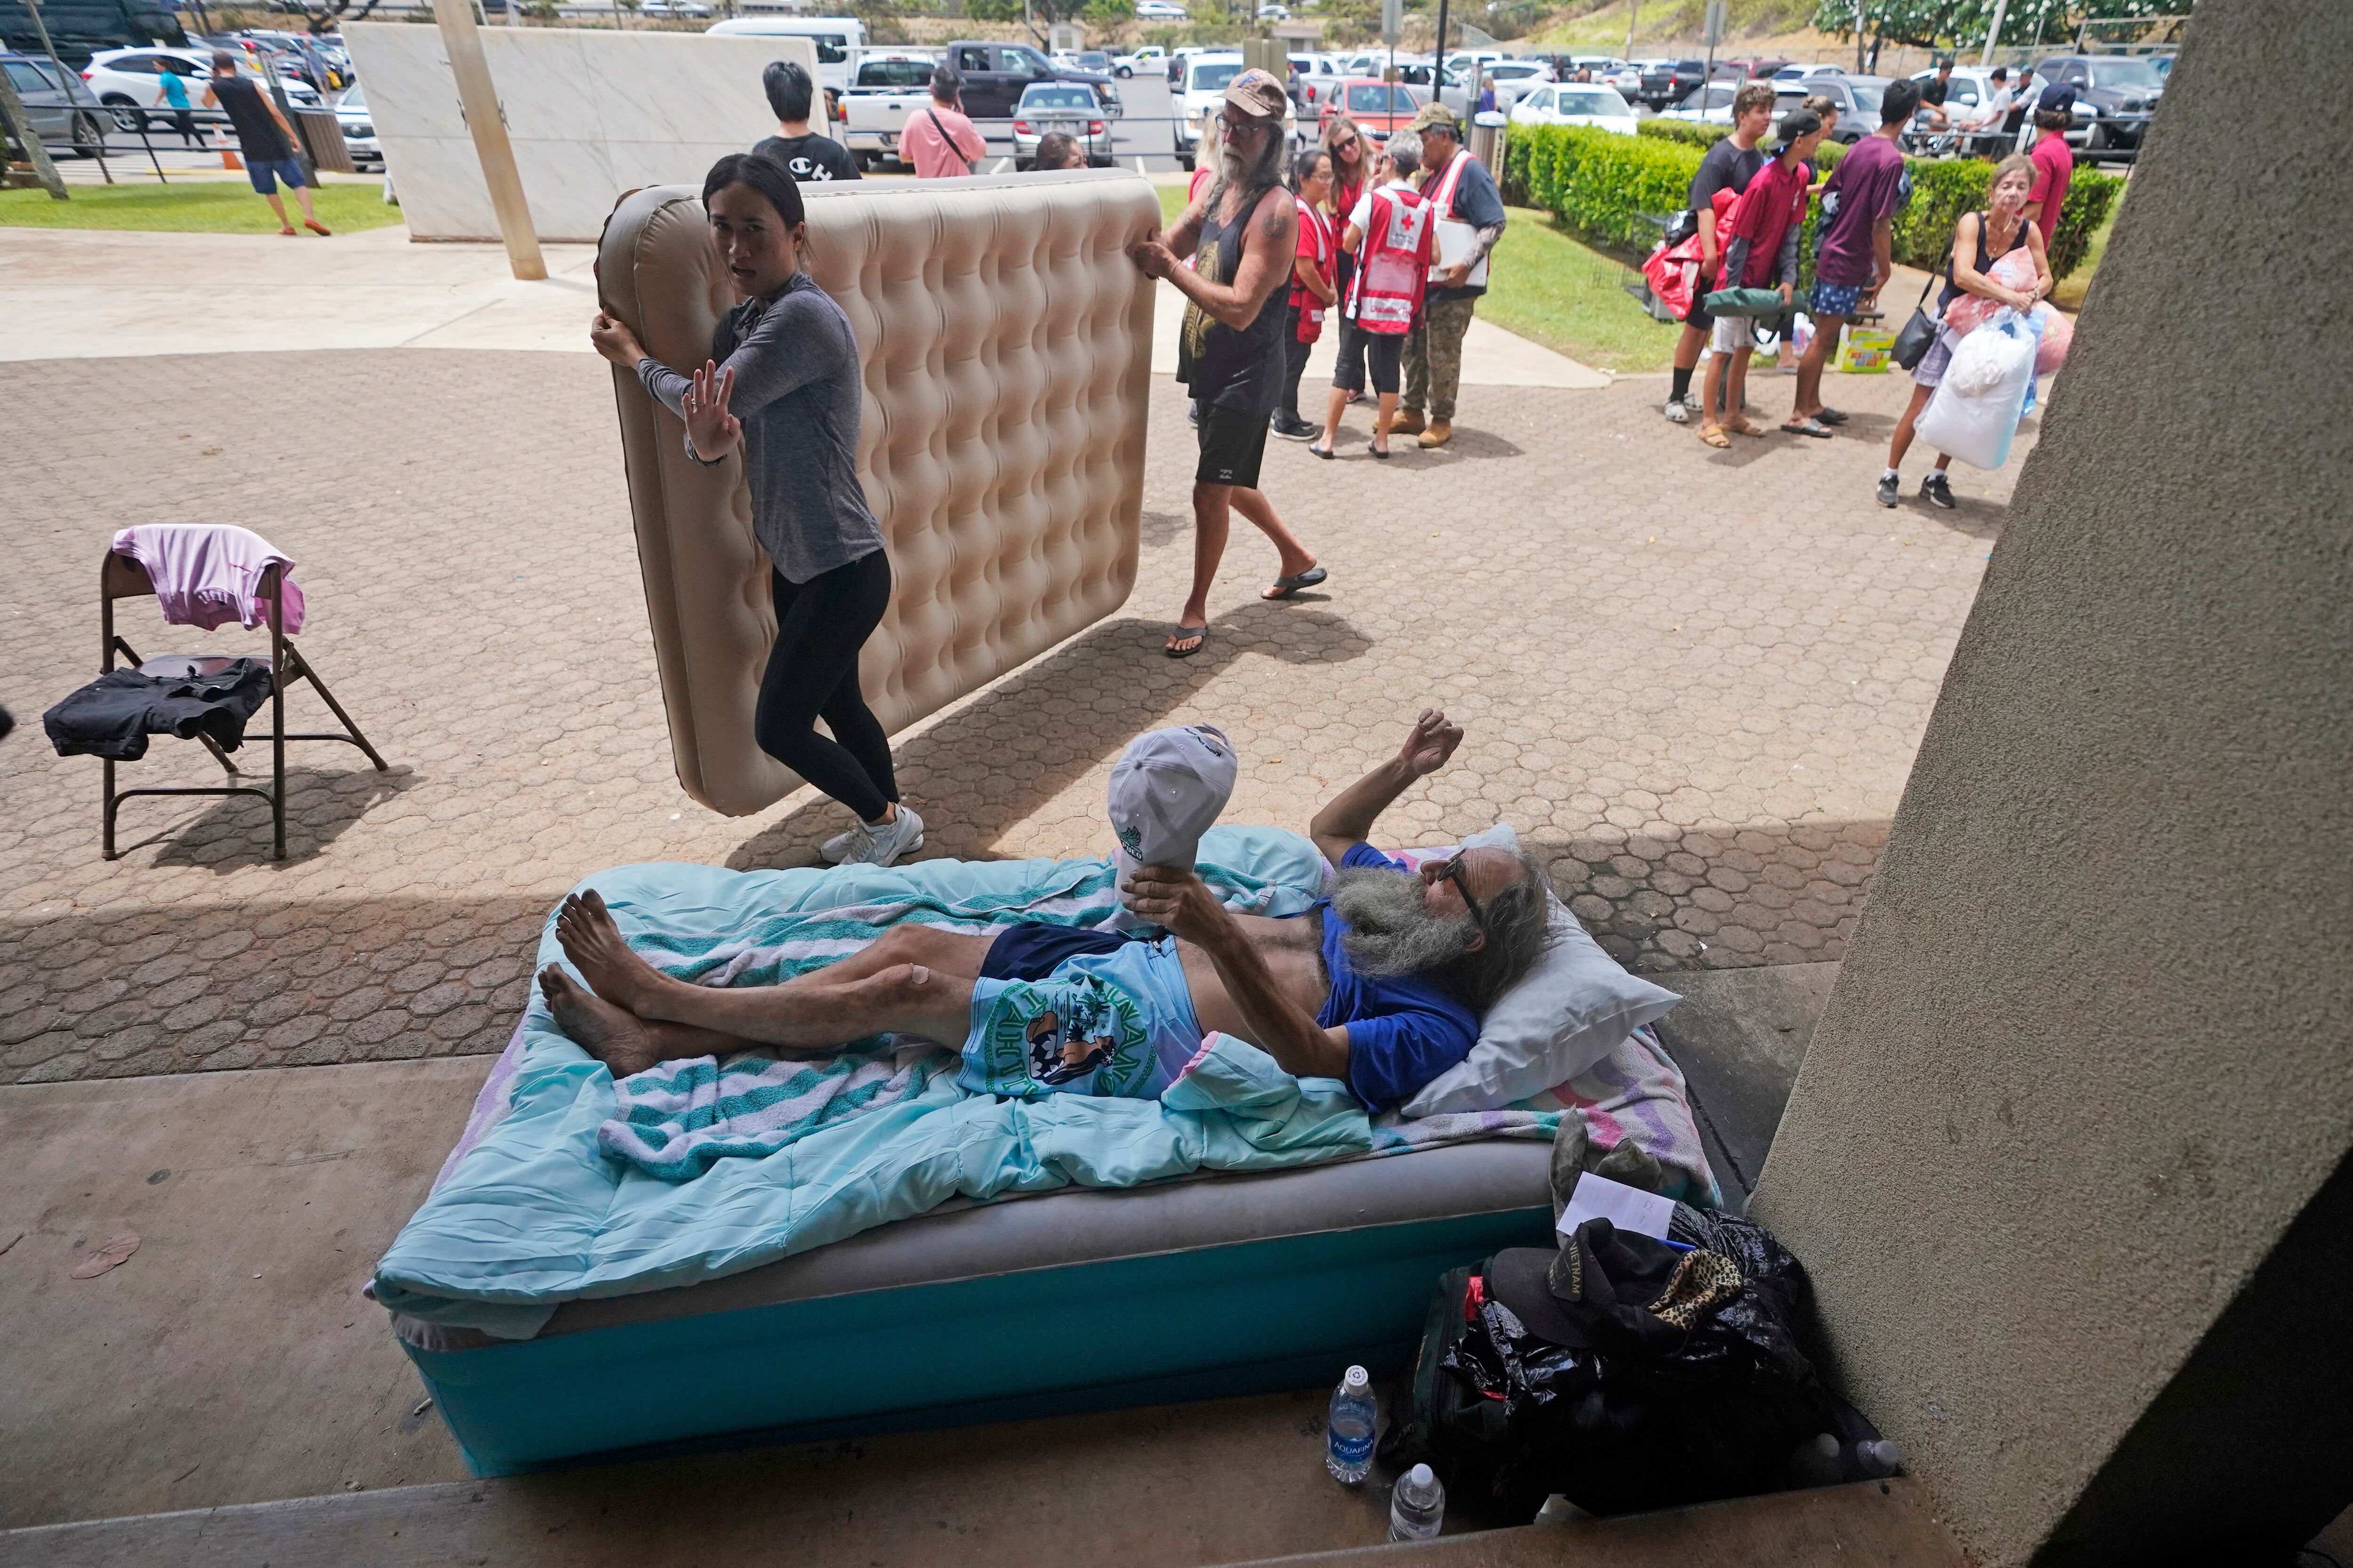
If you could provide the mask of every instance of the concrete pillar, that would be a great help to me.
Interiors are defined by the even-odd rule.
[[[1752,1206],[1811,1268],[1837,1370],[1857,1402],[1899,1438],[1962,1542],[1983,1564],[2252,1561],[2219,1544],[2304,1542],[2353,1496],[2353,408],[2343,369],[2353,358],[2352,226],[2343,153],[2353,121],[2343,93],[2281,91],[2278,62],[2353,58],[2353,5],[2204,0],[2080,324],[2079,335],[1931,720],[1862,919],[1810,1048]]]

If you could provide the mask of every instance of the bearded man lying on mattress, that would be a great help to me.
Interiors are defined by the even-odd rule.
[[[959,1084],[971,1091],[1025,1096],[1058,1091],[1150,1098],[1176,1079],[1215,1031],[1255,1044],[1293,1076],[1343,1079],[1373,1111],[1394,1107],[1466,1057],[1478,1037],[1480,1014],[1535,965],[1546,942],[1547,908],[1541,871],[1527,857],[1495,848],[1472,848],[1414,873],[1365,842],[1378,815],[1412,784],[1447,763],[1463,731],[1435,710],[1422,712],[1398,754],[1337,795],[1309,824],[1310,837],[1338,870],[1324,899],[1299,916],[1273,919],[1233,913],[1219,901],[1194,870],[1194,847],[1232,787],[1232,754],[1216,730],[1159,731],[1140,740],[1113,776],[1114,820],[1124,846],[1123,902],[1142,930],[1103,931],[1024,921],[987,937],[902,924],[838,963],[773,987],[710,988],[664,975],[631,952],[594,889],[568,899],[558,918],[558,939],[589,989],[550,964],[538,978],[563,1031],[620,1077],[676,1058],[758,1050],[821,1055],[851,1040],[893,1031],[962,1047]],[[1129,823],[1120,820],[1124,781],[1134,798]]]

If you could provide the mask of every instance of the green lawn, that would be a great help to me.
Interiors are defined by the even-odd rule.
[[[267,204],[244,181],[208,181],[70,187],[70,199],[61,203],[41,189],[0,192],[0,226],[228,233],[274,234],[279,226]],[[328,184],[312,192],[320,221],[337,232],[400,224],[400,209],[384,205],[377,184]],[[290,217],[300,220],[300,206],[281,192]]]
[[[1630,268],[1572,237],[1556,226],[1549,214],[1535,209],[1510,208],[1507,228],[1493,255],[1490,289],[1477,310],[1481,318],[1596,369],[1630,373],[1669,369],[1681,327],[1654,321],[1623,289],[1640,279]]]
[[[1654,321],[1623,289],[1638,276],[1622,263],[1576,240],[1557,227],[1547,212],[1512,207],[1506,231],[1494,254],[1490,289],[1478,307],[1481,318],[1596,369],[1631,373],[1665,370],[1670,366],[1680,327]],[[1185,205],[1183,187],[1160,186],[1158,192],[1166,222],[1173,223]]]
[[[2056,284],[2051,294],[2052,302],[2058,308],[2071,312],[2080,310],[2093,279],[2101,262],[2123,202],[2119,200],[2112,205],[2106,218],[2092,237],[2084,260],[2069,276]]]

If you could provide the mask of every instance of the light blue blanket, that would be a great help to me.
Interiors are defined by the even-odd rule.
[[[1602,1089],[1503,1111],[1377,1128],[1341,1082],[1292,1078],[1255,1047],[1219,1036],[1199,1063],[1156,1101],[1055,1095],[1030,1102],[965,1094],[954,1084],[953,1056],[881,1039],[805,1081],[777,1068],[765,1105],[721,1096],[721,1064],[710,1063],[700,1112],[696,1084],[639,1074],[637,1115],[628,1114],[607,1071],[561,1034],[535,990],[527,1014],[434,1190],[378,1264],[374,1294],[388,1308],[426,1321],[527,1339],[565,1302],[692,1284],[797,1254],[960,1196],[975,1200],[1072,1186],[1125,1186],[1200,1172],[1268,1170],[1493,1135],[1549,1138],[1562,1113],[1597,1117],[1597,1100],[1641,1137],[1644,1120],[1624,1118],[1629,1104],[1673,1131],[1656,1151],[1672,1164],[1689,1122],[1679,1074],[1641,1031]],[[897,869],[739,873],[691,865],[624,866],[592,878],[633,946],[662,968],[709,983],[770,982],[870,941],[875,928],[902,919],[976,931],[1021,919],[1097,925],[1115,900],[1107,861],[930,862]],[[1281,916],[1306,909],[1321,886],[1322,862],[1308,840],[1282,830],[1217,827],[1203,840],[1203,875],[1231,907]],[[562,962],[550,921],[537,963]]]

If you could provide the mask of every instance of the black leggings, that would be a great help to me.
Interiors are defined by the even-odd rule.
[[[796,585],[772,570],[772,585],[778,631],[758,694],[754,732],[760,748],[871,823],[900,796],[885,732],[863,700],[859,682],[859,653],[888,607],[892,582],[887,554],[881,549]],[[813,729],[820,715],[833,733],[830,740]]]
[[[1284,378],[1278,413],[1289,415],[1293,421],[1299,420],[1298,395],[1301,378],[1313,345],[1298,340],[1300,310],[1295,305],[1286,305],[1283,344],[1285,354]]]

